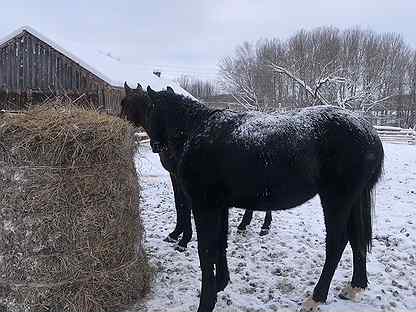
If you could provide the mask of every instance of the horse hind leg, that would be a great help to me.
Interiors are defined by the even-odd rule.
[[[253,211],[251,210],[246,209],[244,213],[243,217],[240,224],[238,226],[238,231],[243,232],[247,229],[246,228],[251,222],[253,215]]]
[[[192,237],[192,231],[191,214],[191,210],[188,203],[182,207],[182,210],[183,234],[175,249],[182,252],[186,250],[187,246],[187,245],[190,241]]]
[[[322,303],[326,301],[330,284],[341,257],[348,241],[347,223],[351,212],[351,204],[345,204],[349,201],[344,197],[340,197],[335,194],[331,196],[321,196],[321,202],[324,212],[326,232],[326,257],[320,278],[314,289],[313,296],[305,301],[301,311],[305,312],[308,311],[314,312],[319,310],[319,303]]]
[[[349,239],[353,254],[353,276],[350,284],[344,287],[339,294],[340,299],[349,300],[356,302],[360,301],[362,293],[364,292],[368,284],[366,266],[366,250],[361,250],[357,241],[356,233],[349,231]]]
[[[261,228],[259,235],[262,236],[267,235],[269,233],[272,220],[272,214],[270,210],[268,211],[266,211],[264,222]]]
[[[360,250],[358,241],[357,234],[358,233],[354,233],[349,223],[349,241],[352,249],[353,255],[353,276],[350,284],[344,287],[339,294],[340,299],[355,301],[355,302],[360,301],[362,294],[367,287],[368,284],[366,266],[366,254],[367,250]]]
[[[230,281],[230,277],[229,273],[227,260],[226,255],[227,244],[228,228],[228,218],[229,212],[227,207],[221,210],[222,216],[220,222],[219,250],[219,252],[215,266],[216,280],[216,286],[217,292],[224,290]]]
[[[367,288],[368,284],[366,265],[366,259],[368,247],[371,245],[372,232],[371,223],[371,211],[372,207],[371,194],[371,190],[367,189],[366,188],[354,205],[352,214],[349,221],[348,228],[349,241],[353,252],[353,275],[350,285],[344,287],[339,295],[340,298],[355,301],[359,301],[363,292]]]

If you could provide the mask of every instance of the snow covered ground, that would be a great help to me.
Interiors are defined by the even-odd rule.
[[[250,311],[295,311],[299,309],[304,299],[312,290],[319,277],[324,261],[324,230],[322,210],[316,197],[301,206],[288,211],[274,213],[270,234],[262,238],[258,235],[264,215],[261,211],[254,214],[253,221],[245,234],[237,233],[237,226],[243,214],[242,210],[232,209],[230,213],[230,227],[228,255],[231,282],[224,292],[219,293],[215,312]],[[339,290],[351,279],[352,254],[348,245],[333,280],[327,303],[321,306],[321,311],[416,311],[416,146],[385,144],[385,175],[377,188],[376,211],[373,250],[368,259],[368,268],[370,285],[359,304],[338,299]],[[152,263],[158,269],[151,294],[142,305],[135,307],[132,311],[196,311],[199,299],[200,273],[195,234],[185,253],[175,252],[173,245],[162,241],[173,228],[176,217],[172,190],[168,174],[161,166],[157,155],[151,153],[150,148],[142,145],[140,156],[135,160],[140,172],[143,187],[142,200],[142,213],[146,230],[145,247]]]

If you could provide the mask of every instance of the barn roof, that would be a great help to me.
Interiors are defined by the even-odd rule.
[[[139,82],[145,89],[149,84],[152,89],[159,91],[169,86],[173,88],[175,92],[196,99],[188,92],[180,87],[178,83],[171,80],[156,76],[151,72],[143,71],[131,64],[126,64],[106,53],[87,45],[73,42],[61,39],[59,44],[55,41],[50,39],[31,27],[29,26],[23,26],[0,40],[0,46],[17,36],[25,31],[36,37],[75,62],[109,84],[116,87],[123,87],[125,80],[131,87],[135,87]]]

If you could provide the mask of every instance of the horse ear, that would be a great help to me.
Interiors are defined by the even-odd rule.
[[[141,90],[143,90],[141,85],[139,84],[141,83],[137,83],[136,91],[137,90],[143,91]]]
[[[149,96],[154,96],[156,93],[153,89],[152,90],[150,86],[147,87],[147,92]]]
[[[127,82],[125,82],[124,85],[124,87],[126,95],[130,93],[131,93],[131,89],[127,84]]]
[[[167,92],[170,94],[175,94],[175,93],[172,87],[168,86],[167,87]]]

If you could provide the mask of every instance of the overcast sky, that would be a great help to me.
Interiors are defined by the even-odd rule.
[[[379,32],[396,32],[402,34],[405,40],[414,48],[416,47],[416,0],[257,0],[208,0],[169,0],[117,0],[113,1],[97,0],[55,0],[23,1],[1,1],[0,38],[25,24],[31,26],[48,37],[59,42],[60,38],[92,46],[98,50],[109,52],[123,61],[136,64],[151,71],[154,67],[160,67],[164,73],[171,78],[183,74],[194,74],[202,78],[214,78],[219,60],[225,56],[232,55],[237,45],[247,41],[255,42],[259,39],[277,37],[285,39],[300,29],[311,29],[321,26],[333,25],[341,29],[357,26]]]

